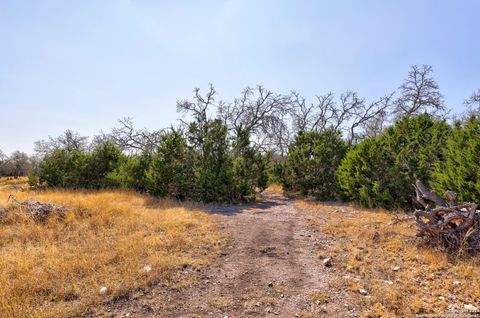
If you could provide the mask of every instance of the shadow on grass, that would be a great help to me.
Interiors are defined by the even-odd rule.
[[[232,205],[224,204],[208,204],[204,206],[206,212],[214,214],[229,216],[235,215],[241,213],[246,210],[256,210],[265,211],[273,207],[286,205],[293,200],[292,199],[285,197],[279,193],[275,192],[265,191],[259,195],[255,202],[239,204]]]

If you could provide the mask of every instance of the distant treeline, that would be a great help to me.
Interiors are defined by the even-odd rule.
[[[18,151],[13,152],[10,156],[5,155],[0,149],[0,177],[10,177],[17,178],[21,176],[25,176],[35,169],[37,162],[34,156],[30,156],[24,152]]]
[[[136,129],[130,117],[120,120],[118,127],[89,139],[71,131],[67,131],[60,137],[40,141],[35,144],[36,160],[30,179],[32,183],[53,187],[94,189],[119,187],[133,189],[154,195],[209,202],[235,202],[251,200],[271,182],[281,182],[286,192],[315,196],[322,200],[349,200],[369,207],[408,208],[412,205],[413,182],[418,179],[440,192],[451,190],[457,192],[460,200],[480,200],[480,133],[479,122],[480,90],[465,101],[465,112],[454,117],[450,116],[429,65],[412,66],[403,84],[394,92],[369,102],[359,96],[356,92],[348,91],[336,98],[333,92],[317,96],[315,102],[309,103],[297,91],[279,95],[260,86],[245,89],[239,97],[230,102],[217,101],[213,86],[203,95],[195,88],[193,99],[178,101],[177,108],[183,115],[178,126],[159,130]]]

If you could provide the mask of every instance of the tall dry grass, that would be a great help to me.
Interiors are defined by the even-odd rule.
[[[115,191],[87,192],[48,191],[37,193],[15,192],[18,201],[28,198],[67,206],[67,211],[64,217],[51,216],[45,224],[40,224],[17,211],[10,211],[0,219],[0,317],[22,318],[27,317],[66,317],[77,314],[100,302],[125,294],[133,289],[161,281],[168,282],[172,280],[177,269],[187,265],[195,267],[204,265],[219,249],[221,238],[216,234],[214,221],[208,215],[167,201],[157,200],[131,192]],[[0,204],[6,205],[7,197],[14,191],[7,186],[0,189]],[[100,287],[107,287],[107,293],[99,294]]]
[[[381,210],[369,210],[345,206],[299,201],[299,205],[312,213],[314,221],[321,231],[327,235],[328,241],[319,251],[319,255],[333,257],[333,270],[337,271],[338,278],[331,287],[347,290],[362,309],[362,317],[414,317],[418,314],[440,314],[450,310],[464,310],[464,305],[473,305],[480,309],[480,257],[450,259],[445,251],[423,246],[415,234],[414,220],[398,222],[394,221],[393,213]],[[365,296],[360,295],[359,289],[364,289],[369,293]]]

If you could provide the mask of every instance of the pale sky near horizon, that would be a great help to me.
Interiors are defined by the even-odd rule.
[[[185,1],[109,0],[57,1],[0,0],[0,149],[8,154],[17,149],[32,152],[34,141],[58,135],[68,128],[90,136],[102,130],[107,131],[115,125],[118,118],[132,116],[138,127],[161,128],[176,123],[176,100],[191,97],[194,86],[206,89],[209,83],[213,83],[221,99],[232,100],[247,85],[261,84],[278,93],[287,93],[294,89],[312,101],[315,95],[332,91],[338,94],[350,89],[371,100],[394,90],[401,84],[412,64],[428,64],[432,66],[448,107],[460,112],[463,100],[480,87],[480,1],[427,0],[299,1],[264,0]]]

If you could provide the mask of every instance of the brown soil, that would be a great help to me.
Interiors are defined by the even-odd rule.
[[[230,317],[358,317],[357,311],[346,293],[337,288],[333,288],[336,277],[334,267],[325,267],[322,262],[327,255],[318,255],[321,246],[329,243],[324,235],[316,230],[308,213],[295,205],[294,201],[273,192],[265,192],[256,204],[212,208],[211,212],[218,217],[222,229],[230,238],[224,253],[207,267],[197,271],[187,268],[182,271],[182,278],[190,283],[173,288],[160,284],[149,289],[136,292],[129,296],[104,305],[88,315],[90,317]]]

